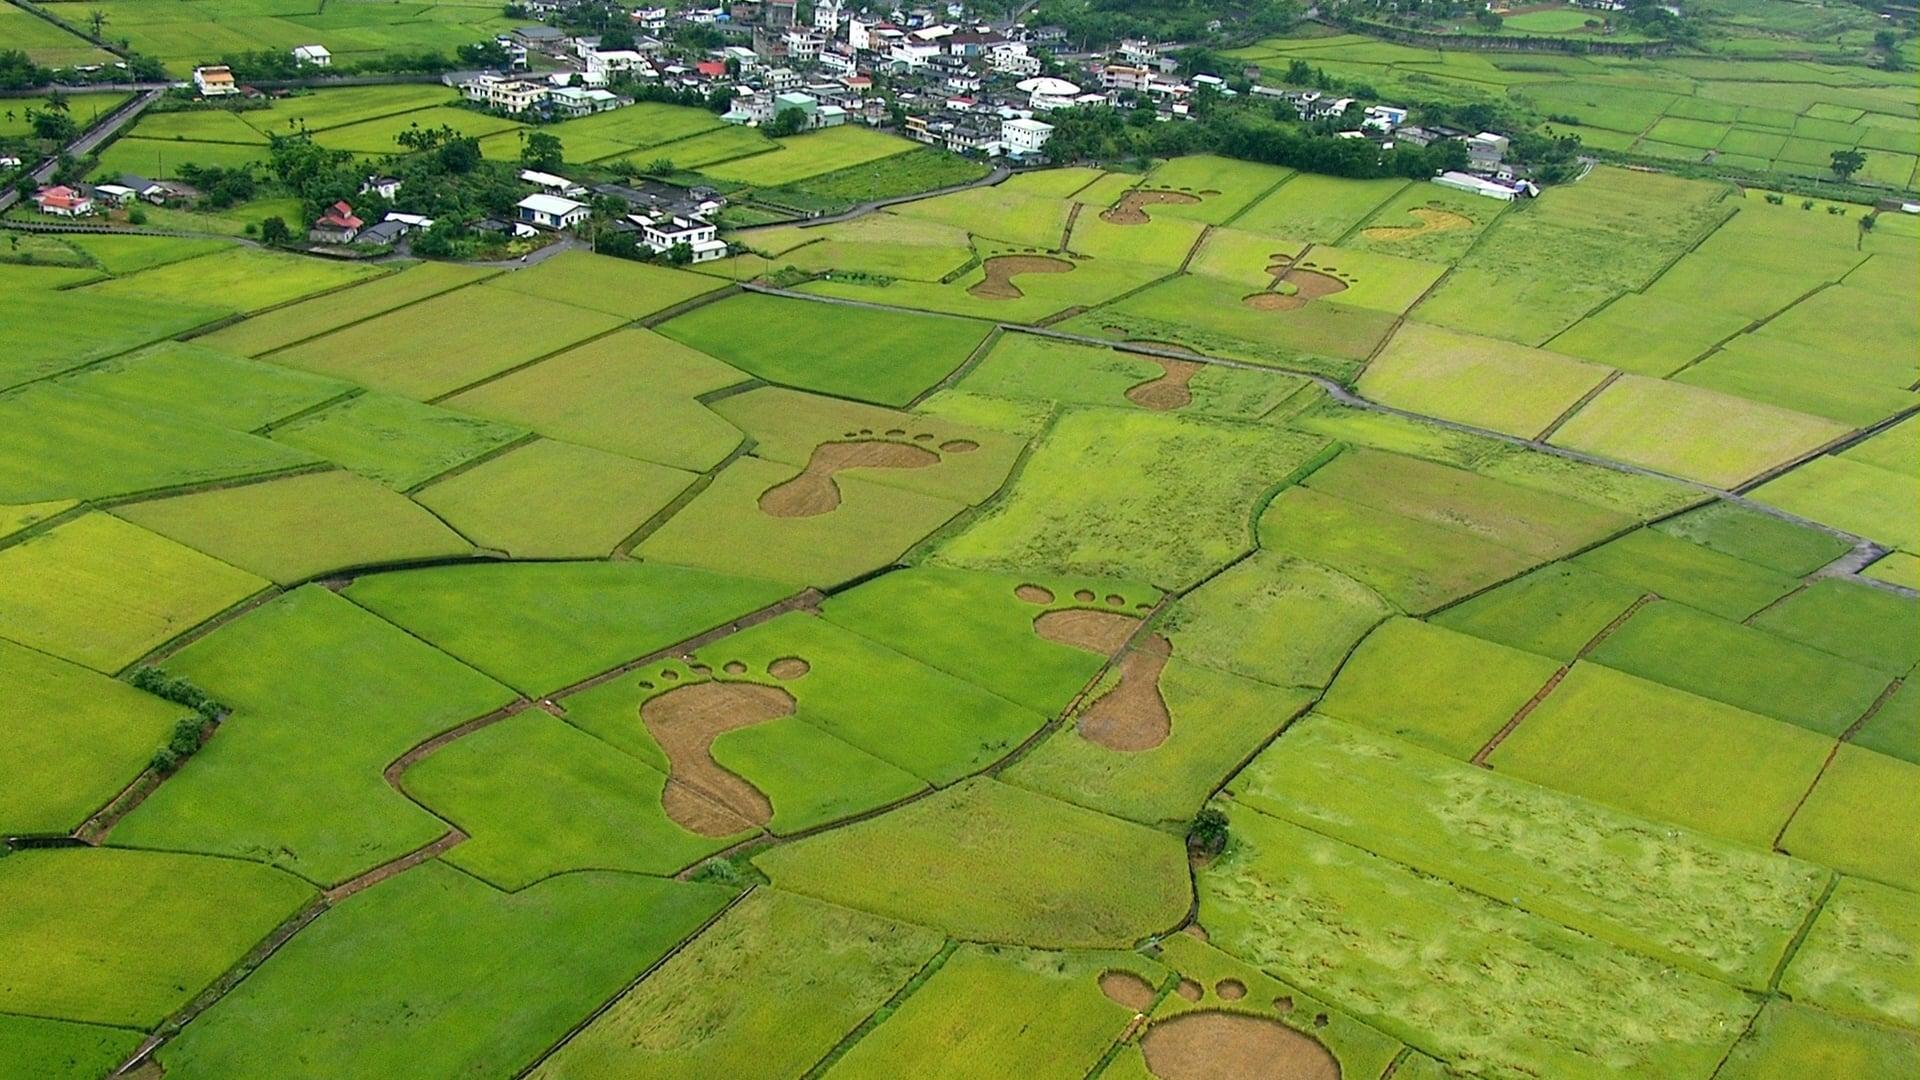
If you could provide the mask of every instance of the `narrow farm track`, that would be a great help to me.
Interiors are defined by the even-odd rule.
[[[1826,454],[1839,452],[1920,413],[1920,406],[1913,406],[1871,426],[1804,453],[1731,490],[1635,464],[1393,406],[1364,397],[1332,378],[1188,350],[1113,340],[1046,327],[1003,322],[996,325],[1002,330],[1169,360],[1186,361],[1257,373],[1284,374],[1309,380],[1342,405],[1430,425],[1450,431],[1522,447],[1585,464],[1677,484],[1773,518],[1810,528],[1846,541],[1859,549],[1884,555],[1887,549],[1867,538],[1748,498],[1744,493]],[[744,291],[832,305],[895,312],[918,310],[868,301],[820,295],[749,282],[741,286]],[[1858,583],[1906,597],[1920,595],[1920,591],[1856,574],[1835,573]]]

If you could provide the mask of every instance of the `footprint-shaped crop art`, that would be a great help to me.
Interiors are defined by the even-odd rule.
[[[1082,713],[1075,728],[1083,738],[1109,749],[1126,752],[1144,751],[1161,745],[1170,734],[1171,718],[1158,684],[1172,650],[1170,642],[1159,634],[1150,634],[1140,645],[1127,651],[1118,662],[1118,681]],[[1143,621],[1139,615],[1099,608],[1074,607],[1049,610],[1035,617],[1035,632],[1045,639],[1110,657],[1125,648]],[[1039,585],[1023,584],[1014,591],[1019,600],[1038,605],[1052,604],[1056,598],[1052,591]],[[1088,589],[1075,592],[1075,600],[1083,604],[1095,603],[1096,595]],[[1124,606],[1124,598],[1114,595],[1105,598],[1108,607]]]
[[[1155,1022],[1139,1042],[1149,1071],[1163,1080],[1211,1080],[1232,1077],[1270,1077],[1288,1080],[1341,1080],[1337,1061],[1320,1041],[1275,1019],[1236,1012],[1207,1010],[1190,1012]]]
[[[1152,219],[1144,208],[1151,205],[1186,205],[1197,204],[1202,201],[1199,196],[1179,191],[1143,189],[1136,189],[1125,194],[1116,205],[1101,212],[1099,216],[1106,223],[1120,225],[1141,225],[1149,223]]]
[[[1072,272],[1075,268],[1073,263],[1065,259],[1036,255],[1004,255],[991,257],[983,261],[984,278],[967,289],[970,295],[986,299],[1021,299],[1025,294],[1012,279],[1022,274],[1058,274]]]
[[[1314,300],[1348,290],[1350,283],[1331,268],[1317,266],[1311,263],[1297,263],[1283,254],[1275,254],[1276,262],[1266,268],[1274,280],[1267,290],[1243,297],[1243,304],[1256,310],[1275,311],[1297,310]]]
[[[1362,236],[1371,241],[1380,242],[1395,242],[1434,232],[1456,231],[1473,228],[1475,223],[1472,219],[1453,211],[1430,207],[1409,209],[1408,214],[1420,223],[1413,226],[1375,226],[1362,229]]]
[[[1171,411],[1186,407],[1193,400],[1189,382],[1204,368],[1200,362],[1159,357],[1147,357],[1162,368],[1162,375],[1130,387],[1124,394],[1129,400],[1143,408],[1154,411]]]
[[[669,818],[682,827],[703,836],[723,836],[769,823],[774,809],[765,795],[749,781],[720,765],[710,754],[714,739],[723,734],[794,714],[795,698],[782,688],[753,682],[717,680],[681,685],[646,700],[640,707],[641,721],[669,760],[669,781],[662,792],[662,807]],[[789,656],[769,663],[768,674],[785,681],[803,677],[810,670],[806,660]],[[733,660],[722,668],[728,675],[746,675],[747,665]],[[710,669],[694,666],[696,674],[710,674]],[[671,670],[662,677],[678,677]]]
[[[758,501],[759,508],[770,516],[788,518],[810,517],[831,512],[841,505],[841,492],[834,475],[843,470],[859,468],[886,469],[916,469],[939,465],[944,455],[968,453],[979,448],[977,443],[966,439],[951,439],[939,444],[937,451],[921,444],[931,443],[935,437],[929,434],[914,435],[913,441],[905,441],[904,429],[893,429],[880,436],[869,430],[848,433],[844,439],[817,444],[801,473],[764,491]]]

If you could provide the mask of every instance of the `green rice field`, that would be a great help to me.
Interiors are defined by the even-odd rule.
[[[1018,169],[1009,174],[862,124],[775,139],[704,109],[644,103],[553,124],[571,177],[603,182],[620,162],[726,193],[728,256],[684,267],[608,256],[605,236],[517,239],[505,258],[338,257],[250,242],[246,224],[300,206],[276,185],[225,211],[152,206],[152,234],[7,230],[0,243],[0,998],[0,1080],[401,1077],[566,1080],[642,1077],[1455,1080],[1902,1080],[1920,1071],[1920,460],[1916,224],[1899,211],[1731,187],[1700,158],[1738,156],[1757,175],[1824,167],[1826,145],[1865,145],[1864,181],[1892,193],[1913,95],[1872,66],[1872,13],[1735,0],[1695,10],[1704,43],[1626,61],[1597,44],[1647,43],[1621,12],[1513,10],[1503,31],[1592,49],[1437,49],[1335,32],[1263,40],[1228,55],[1271,85],[1296,58],[1389,101],[1514,102],[1540,130],[1576,128],[1611,161],[1510,204],[1403,177],[1359,181],[1209,154]],[[324,41],[344,62],[465,44],[531,21],[467,0],[388,4],[262,0],[103,0],[104,30],[182,72],[213,57]],[[285,131],[368,156],[443,120],[510,160],[533,122],[490,117],[433,83],[297,91],[237,108],[155,108],[110,148],[103,169],[197,148],[247,161]]]

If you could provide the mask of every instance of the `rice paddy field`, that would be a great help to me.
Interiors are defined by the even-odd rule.
[[[1604,166],[1531,202],[1500,204],[1414,181],[1353,181],[1197,156],[1122,171],[1051,169],[830,223],[732,232],[749,254],[683,271],[569,251],[508,266],[272,254],[213,235],[35,237],[36,259],[0,269],[0,765],[0,1078],[1061,1076],[1068,1080],[1598,1078],[1902,1080],[1920,1070],[1920,492],[1912,231],[1703,181]],[[155,113],[153,143],[253,148],[289,122],[358,145],[439,115],[439,87],[369,87],[236,113]],[[848,129],[697,166],[740,190],[849,192],[927,163],[875,132]],[[1834,139],[1885,87],[1721,111],[1668,75],[1580,118],[1611,123],[1659,98],[1642,131],[1679,141],[1766,120]],[[1547,98],[1613,61],[1472,53],[1418,66],[1397,47],[1322,37],[1310,60],[1409,76],[1459,68]],[[129,37],[250,41],[360,12],[105,1]],[[737,136],[688,111],[649,108],[559,125],[569,147],[659,157]],[[415,3],[365,16],[369,26],[479,25],[499,10]]]
[[[1751,172],[1826,177],[1833,150],[1859,149],[1869,157],[1863,180],[1892,191],[1915,190],[1916,136],[1920,129],[1912,79],[1867,65],[1862,54],[1871,34],[1856,29],[1850,38],[1807,26],[1814,9],[1778,3],[1713,4],[1699,14],[1716,21],[1731,16],[1732,37],[1709,36],[1704,47],[1739,46],[1713,56],[1684,48],[1660,56],[1634,57],[1536,51],[1509,53],[1402,45],[1353,33],[1268,39],[1230,53],[1276,78],[1298,59],[1330,75],[1371,85],[1387,99],[1499,103],[1532,115],[1544,134],[1577,134],[1588,147],[1650,160],[1710,165],[1717,161]],[[1530,7],[1506,13],[1504,34],[1586,34],[1593,11],[1562,7],[1544,11]],[[1840,42],[1844,58],[1820,56]],[[1632,41],[1624,30],[1609,40]]]

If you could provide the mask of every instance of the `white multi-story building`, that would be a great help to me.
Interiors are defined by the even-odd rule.
[[[1002,121],[1000,138],[1003,154],[1016,158],[1036,156],[1040,154],[1054,129],[1051,124],[1028,118],[1013,118]]]
[[[313,44],[295,47],[292,51],[293,58],[303,66],[331,67],[332,58],[329,50],[322,45]]]
[[[460,89],[465,98],[502,112],[518,115],[534,109],[545,101],[553,88],[547,83],[484,73],[460,85]]]
[[[643,54],[633,50],[600,50],[596,48],[587,50],[583,54],[584,66],[583,81],[590,86],[604,86],[620,75],[632,72],[646,64]]]
[[[838,0],[817,0],[813,10],[813,26],[827,37],[831,38],[837,35],[843,17],[844,9]]]
[[[727,253],[728,245],[718,239],[716,226],[702,218],[665,215],[630,214],[628,219],[640,227],[642,242],[652,251],[663,254],[684,243],[691,253],[693,262],[703,262],[723,257]]]
[[[635,27],[651,31],[665,30],[668,19],[668,9],[664,7],[637,8],[630,12],[630,23]]]
[[[204,66],[193,69],[192,77],[197,92],[203,97],[213,97],[233,95],[241,92],[228,66]]]
[[[988,55],[989,66],[994,71],[1023,76],[1037,75],[1041,69],[1040,58],[1030,54],[1025,43],[1007,42],[993,48]]]
[[[818,61],[827,40],[819,34],[800,28],[795,28],[787,31],[784,37],[788,61],[800,63],[812,63]]]
[[[1117,93],[1145,93],[1153,83],[1153,73],[1144,67],[1108,64],[1100,70],[1100,82],[1103,89]]]

